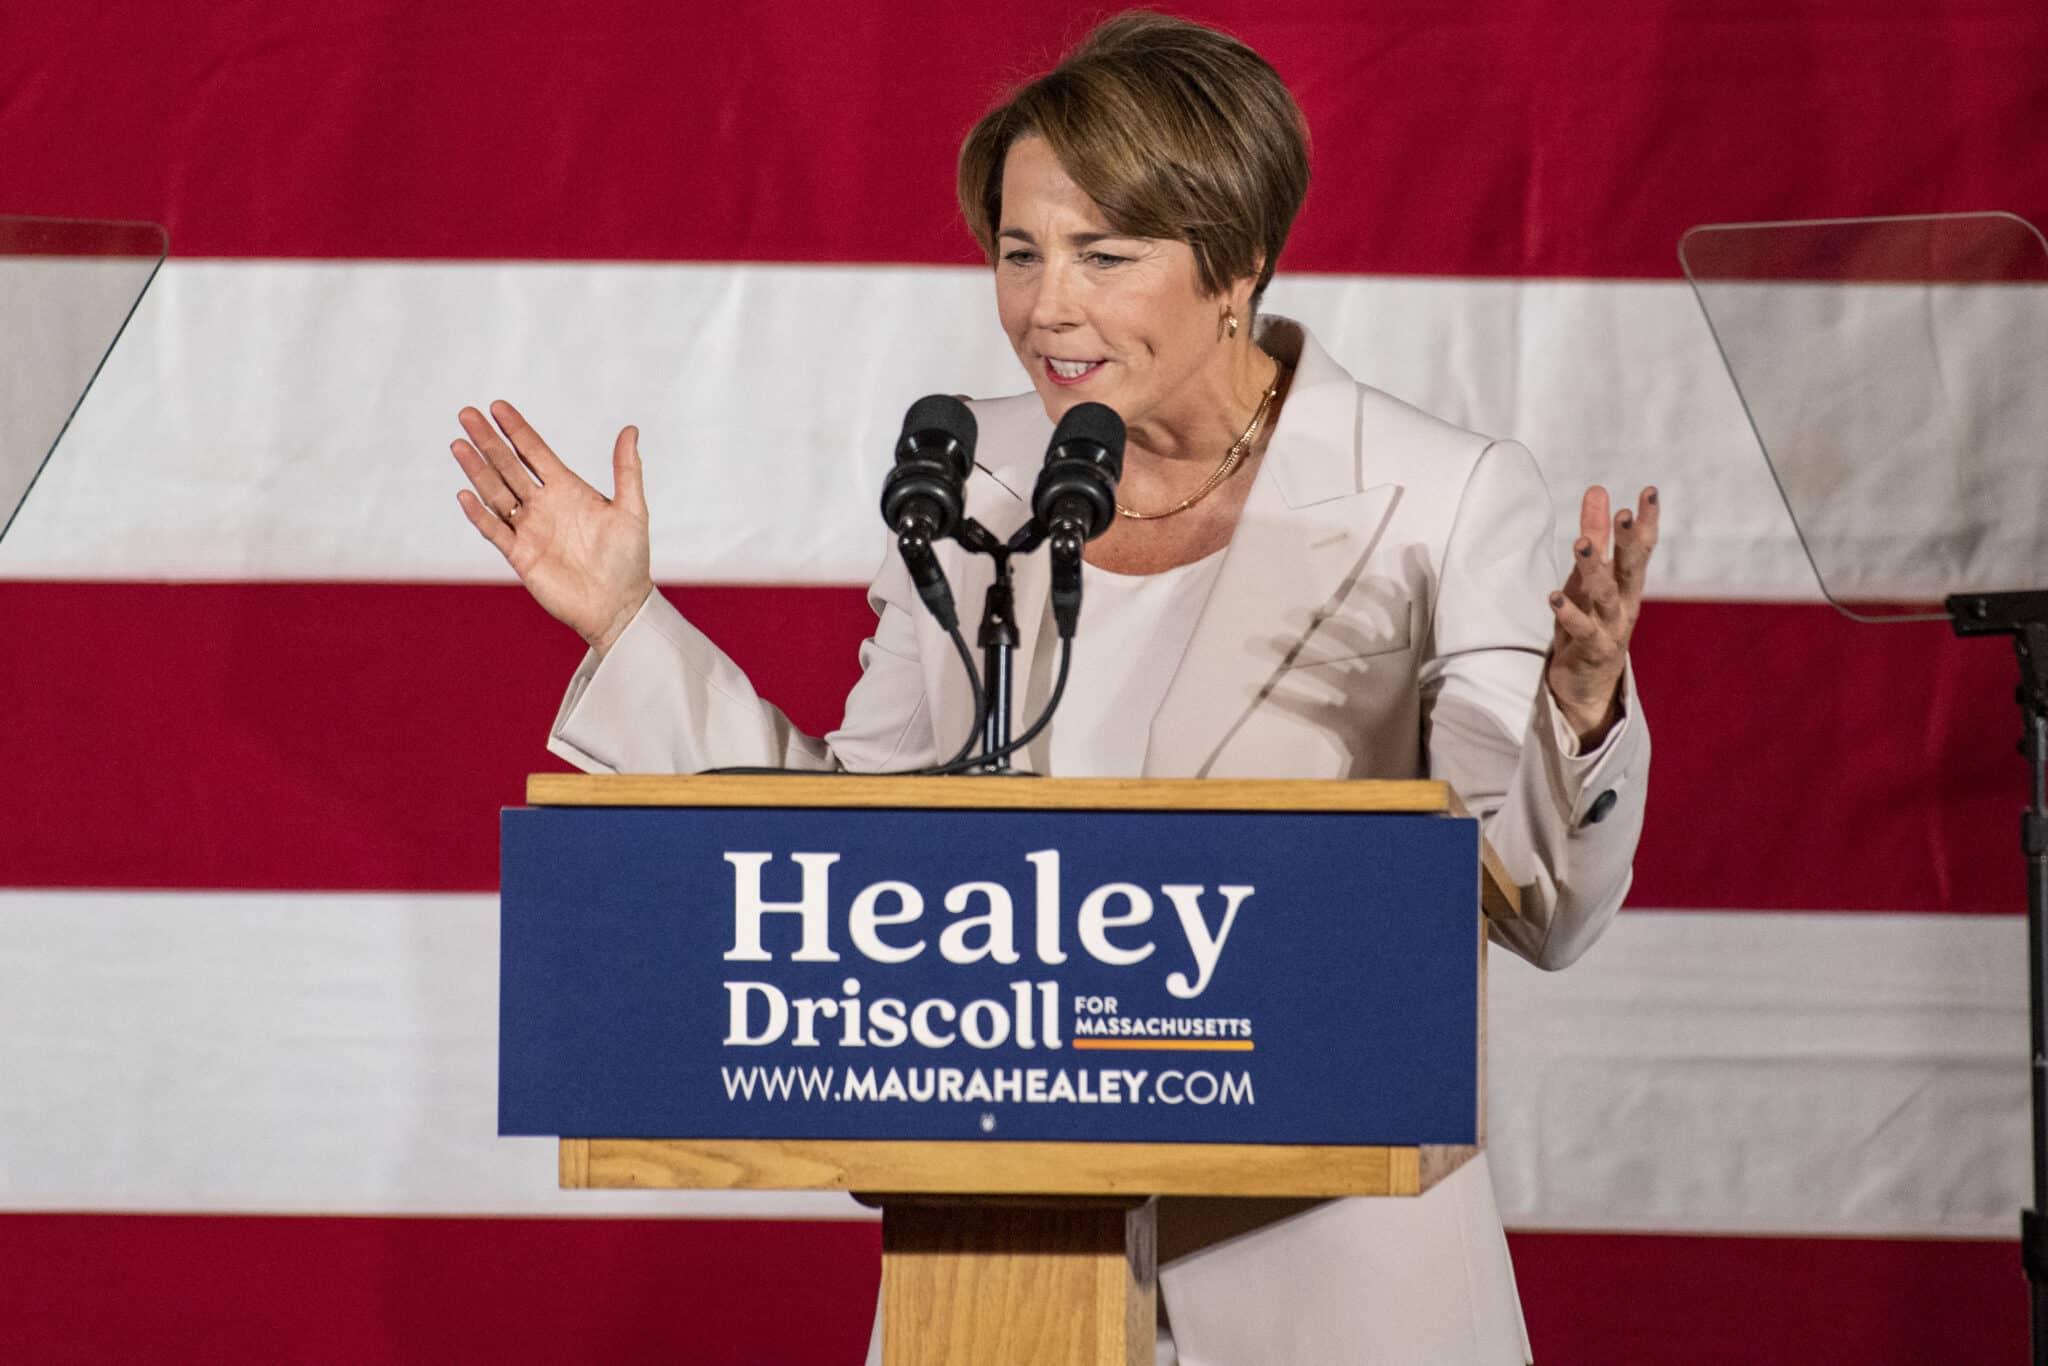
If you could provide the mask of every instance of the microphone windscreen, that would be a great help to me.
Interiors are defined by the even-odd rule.
[[[1109,454],[1108,467],[1112,475],[1120,475],[1126,437],[1125,425],[1119,415],[1112,409],[1102,403],[1084,402],[1068,410],[1057,424],[1051,443],[1054,448],[1078,438],[1092,442],[1104,448]]]
[[[978,435],[978,425],[972,412],[964,402],[948,394],[933,394],[920,399],[911,405],[905,416],[899,446],[914,439],[919,447],[928,450],[942,446],[949,439],[953,445],[959,464],[958,474],[963,479],[972,467],[972,459]]]

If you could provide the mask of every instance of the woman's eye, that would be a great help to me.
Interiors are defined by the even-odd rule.
[[[1125,263],[1129,258],[1103,252],[1089,252],[1086,257],[1090,264],[1102,267],[1111,267]]]
[[[1023,266],[1035,263],[1036,259],[1035,253],[1024,249],[1015,249],[1004,254],[1002,260],[1007,264],[1018,266]]]

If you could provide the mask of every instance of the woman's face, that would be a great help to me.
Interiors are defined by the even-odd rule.
[[[1186,242],[1121,236],[1113,232],[1095,203],[1071,180],[1043,137],[1023,136],[1009,147],[1004,165],[996,267],[998,310],[1006,334],[1055,423],[1075,403],[1104,402],[1131,424],[1174,419],[1177,404],[1194,402],[1226,364],[1220,329],[1225,300],[1203,295],[1192,250]]]

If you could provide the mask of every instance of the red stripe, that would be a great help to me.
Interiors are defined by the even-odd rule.
[[[545,734],[581,646],[514,588],[437,585],[0,583],[0,677],[9,680],[0,762],[14,800],[0,826],[0,882],[16,886],[484,890],[496,887],[495,810],[520,801],[526,772],[561,767],[543,753]],[[1656,743],[1649,816],[1632,904],[1648,906],[1876,910],[2016,911],[2023,905],[2011,815],[2023,796],[2010,651],[1999,641],[1956,642],[1938,625],[1855,626],[1823,607],[1661,602],[1645,612],[1635,661]],[[806,730],[828,730],[857,671],[855,647],[872,622],[858,589],[694,587],[673,596]]]
[[[66,219],[17,217],[0,219],[0,257],[45,256],[104,258],[138,258],[153,264],[162,258],[168,246],[161,228],[151,224],[87,222]]]
[[[2015,816],[2026,795],[2026,771],[2013,752],[2021,726],[2013,695],[2018,669],[2005,640],[1958,640],[1940,623],[1856,624],[1824,606],[1655,602],[1646,607],[1631,648],[1654,746],[1647,821],[1630,904],[1649,907],[2020,912],[2026,907]]]
[[[8,1287],[8,1310],[0,1316],[0,1360],[46,1363],[204,1361],[209,1363],[540,1362],[684,1361],[692,1365],[857,1361],[869,1330],[878,1275],[878,1228],[872,1224],[14,1215],[0,1217],[0,1283]],[[1539,1362],[1590,1366],[1813,1366],[1813,1362],[1889,1366],[2024,1360],[2027,1311],[2015,1246],[2009,1243],[1651,1237],[1511,1234],[1520,1285]]]
[[[875,1224],[540,1220],[489,1220],[0,1215],[0,1284],[7,1287],[0,1323],[0,1360],[41,1365],[180,1362],[364,1366],[376,1363],[689,1363],[693,1366],[747,1366],[775,1362],[859,1362],[867,1342],[879,1276],[879,1231]]]
[[[1701,285],[1740,283],[1863,283],[1867,285],[2037,285],[2048,280],[2048,248],[2037,230],[2014,218],[1972,212],[1961,217],[1910,217],[1870,223],[1804,223],[1758,227],[1708,227],[1685,235],[1686,272]]]
[[[1584,1366],[1732,1366],[1921,1366],[2026,1361],[2028,1341],[2027,1292],[2016,1243],[1994,1242],[1532,1234],[1510,1234],[1517,1278],[1537,1362]]]
[[[1701,284],[1748,282],[2037,284],[2048,280],[2048,247],[2038,230],[2015,218],[1990,213],[1947,217],[1908,217],[1874,222],[1825,222],[1759,227],[1740,225],[1701,229],[1688,234],[1681,245],[1686,272]]]
[[[679,10],[644,0],[577,6],[341,0],[312,9],[230,0],[139,6],[9,6],[0,29],[0,140],[10,209],[165,221],[180,255],[962,262],[975,259],[951,200],[953,157],[962,132],[1006,83],[1043,67],[1086,26],[1068,7],[929,0],[823,18],[803,0]],[[1311,201],[1285,270],[1672,277],[1679,234],[1700,222],[1989,208],[2048,215],[2048,12],[2035,0],[1923,0],[1572,6],[1524,0],[1481,8],[1314,0],[1286,7],[1222,0],[1182,8],[1238,31],[1269,55],[1306,107],[1317,152]]]
[[[497,809],[522,803],[527,772],[564,768],[543,750],[549,725],[583,646],[514,587],[334,584],[143,585],[73,583],[0,584],[0,677],[8,678],[14,724],[0,734],[0,770],[14,774],[19,811],[0,823],[0,881],[25,886],[478,890],[495,888]],[[855,590],[793,589],[681,591],[675,598],[720,638],[812,727],[827,726],[858,671],[854,653],[872,620]]]

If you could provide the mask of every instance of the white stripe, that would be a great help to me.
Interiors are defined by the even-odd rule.
[[[607,488],[612,435],[628,421],[644,432],[659,577],[669,581],[865,582],[884,545],[874,502],[902,409],[922,392],[1013,393],[1025,383],[996,326],[986,272],[951,268],[695,265],[406,264],[192,261],[167,265],[0,554],[4,577],[492,580],[507,575],[454,508],[459,475],[446,452],[458,406],[509,396],[577,467]],[[1559,506],[1561,537],[1574,533],[1578,490],[1595,479],[1628,490],[1656,481],[1671,511],[1654,584],[1662,596],[1813,598],[1816,585],[1690,294],[1682,284],[1301,276],[1276,283],[1268,307],[1303,319],[1360,377],[1452,420],[1525,440],[1539,455]]]
[[[2029,1171],[2025,924],[2021,916],[1627,912],[1570,971],[1549,976],[1497,952],[1491,982],[1490,1143],[1504,1218],[1513,1227],[1921,1236],[2013,1237]]]
[[[557,1191],[556,1145],[551,1140],[496,1137],[496,898],[481,896],[373,896],[0,892],[0,1174],[0,1209],[379,1214],[678,1214],[813,1218],[868,1217],[850,1198],[824,1193],[641,1193]]]
[[[861,1217],[852,1202],[834,1195],[590,1194],[556,1192],[553,1144],[495,1138],[496,931],[492,897],[5,892],[0,906],[0,1209],[319,1212],[374,1214],[615,1213]],[[1505,1218],[1516,1227],[2004,1236],[2023,1197],[2026,1166],[2023,922],[2017,917],[1627,912],[1582,964],[1547,976],[1496,953],[1492,978],[1490,1138]]]

